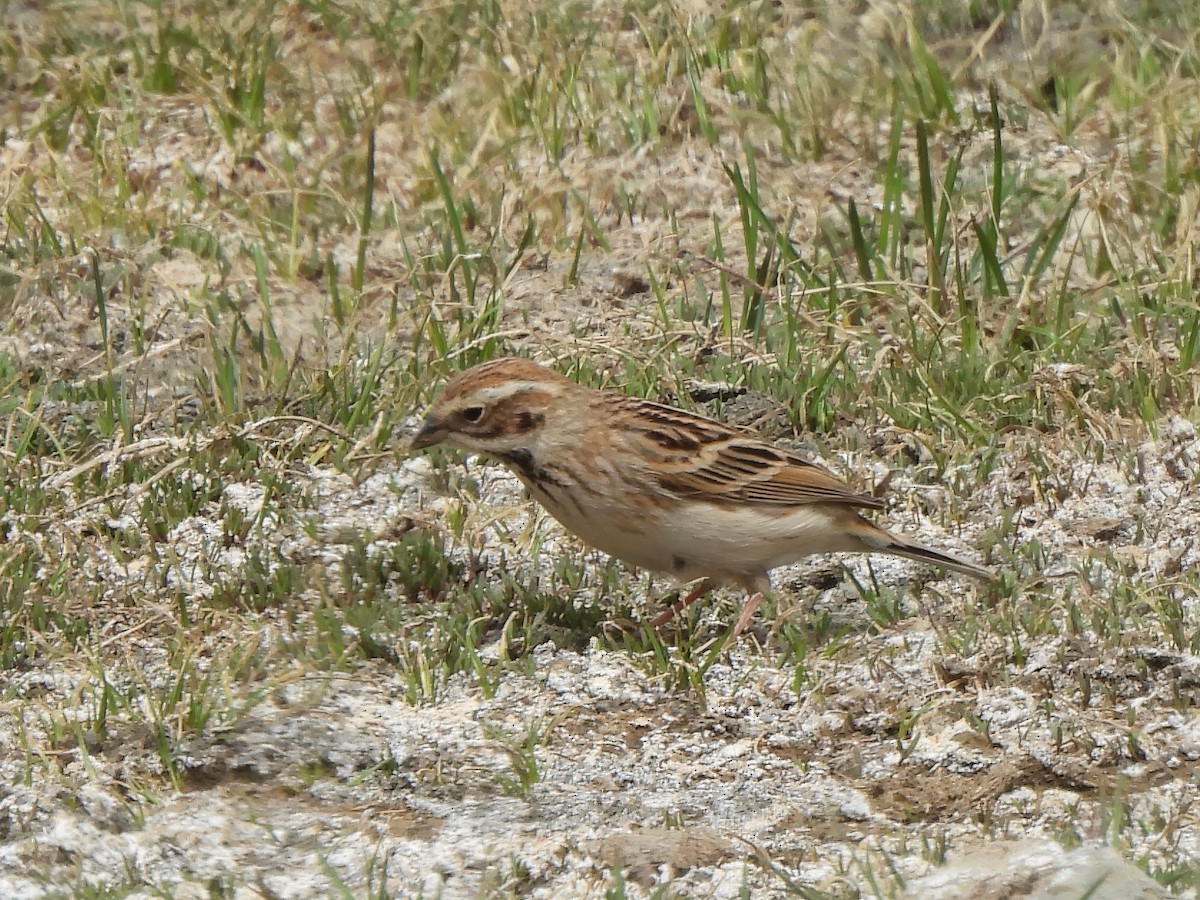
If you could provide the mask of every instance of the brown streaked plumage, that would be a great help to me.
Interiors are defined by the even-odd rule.
[[[859,509],[882,509],[881,500],[854,491],[823,467],[710,419],[656,403],[581,385],[526,359],[509,358],[482,363],[453,378],[434,403],[411,445],[415,451],[442,443],[495,458],[505,464],[560,523],[585,542],[629,564],[671,574],[684,581],[704,579],[689,596],[653,621],[657,627],[717,583],[735,583],[752,595],[735,629],[740,632],[770,586],[769,570],[815,554],[842,551],[881,553],[906,557],[986,580],[991,574],[980,566],[890,533],[857,514]]]

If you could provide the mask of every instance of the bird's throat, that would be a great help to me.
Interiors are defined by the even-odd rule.
[[[522,448],[520,449],[508,450],[493,454],[496,458],[507,466],[527,483],[538,483],[541,479],[540,469],[535,460],[531,451]]]

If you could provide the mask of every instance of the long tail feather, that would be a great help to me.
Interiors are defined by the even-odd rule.
[[[994,577],[994,573],[983,567],[955,556],[898,538],[892,534],[890,544],[883,549],[884,552],[921,562],[927,563],[983,580],[989,580]]]

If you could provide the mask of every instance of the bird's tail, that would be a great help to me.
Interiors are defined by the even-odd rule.
[[[880,551],[902,557],[929,564],[984,580],[991,580],[995,573],[983,567],[953,555],[929,548],[889,533],[890,542]]]

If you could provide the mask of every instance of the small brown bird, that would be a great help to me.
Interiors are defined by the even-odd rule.
[[[856,509],[881,509],[884,504],[873,496],[854,492],[829,471],[786,451],[701,416],[646,400],[585,387],[526,359],[502,358],[479,364],[453,378],[436,400],[411,444],[413,451],[443,444],[492,457],[509,468],[543,507],[568,530],[592,546],[631,565],[670,574],[685,582],[703,579],[688,595],[652,621],[656,629],[719,583],[734,583],[750,595],[734,631],[740,634],[770,587],[769,570],[815,554],[842,551],[892,554],[984,579],[991,577],[987,569],[888,532],[860,516]]]

